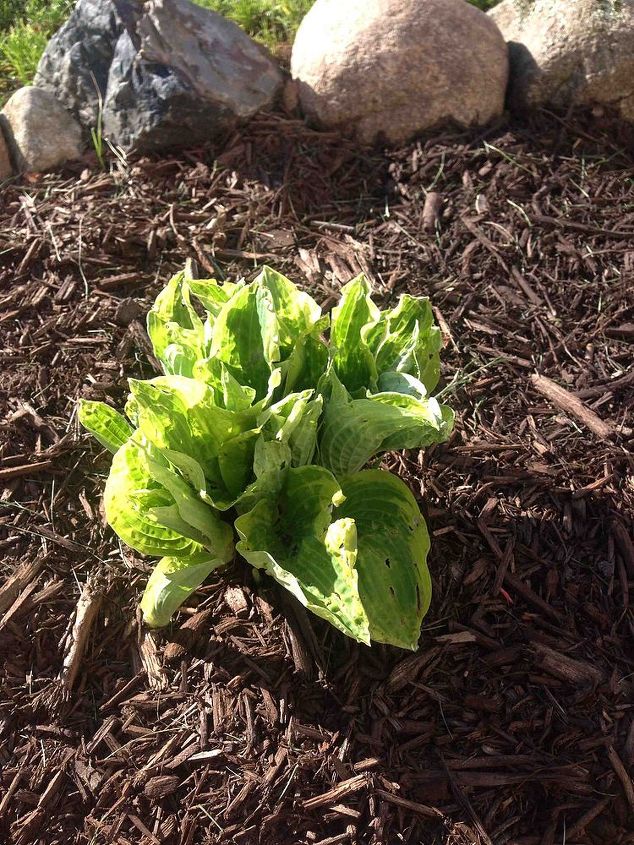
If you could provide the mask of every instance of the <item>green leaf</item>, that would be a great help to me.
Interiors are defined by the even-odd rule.
[[[314,392],[311,388],[300,393],[293,393],[266,409],[258,418],[258,423],[263,429],[265,436],[270,436],[281,442],[288,443],[291,451],[293,467],[307,464],[312,460],[316,447],[318,423],[324,402],[321,396],[314,397]]]
[[[245,491],[247,487],[254,479],[254,472],[253,468],[255,447],[260,434],[260,428],[255,428],[242,433],[224,443],[219,452],[218,457],[219,470],[227,491],[227,500],[226,507],[231,507]]]
[[[114,409],[103,402],[84,400],[79,401],[78,418],[83,427],[97,439],[100,444],[113,453],[117,451],[132,434],[133,429],[124,417]]]
[[[233,534],[230,526],[219,518],[210,505],[202,501],[183,478],[171,468],[158,461],[148,460],[148,469],[154,480],[170,493],[178,510],[180,518],[198,534],[202,543],[208,551],[212,552],[213,556],[225,563],[233,557]]]
[[[330,338],[332,359],[336,374],[351,394],[361,389],[375,389],[378,375],[374,356],[364,337],[369,328],[379,320],[380,313],[370,296],[371,290],[370,285],[365,276],[360,275],[343,287],[340,304],[332,309],[332,321]]]
[[[213,326],[209,356],[217,358],[225,363],[231,373],[241,385],[255,388],[258,399],[266,394],[269,380],[274,364],[280,361],[279,334],[279,325],[270,292],[261,286],[250,285],[237,290],[231,298],[222,308]]]
[[[383,451],[424,447],[448,439],[453,423],[453,413],[432,398],[422,399],[402,393],[385,393],[369,394],[364,398],[352,399],[335,377],[331,377],[332,388],[330,397],[327,401],[319,441],[320,462],[340,478],[358,471],[374,456]]]
[[[204,382],[214,390],[214,398],[217,405],[222,408],[235,411],[245,410],[252,406],[256,393],[253,388],[241,385],[234,377],[223,362],[216,358],[206,357],[197,361],[193,369],[193,378]]]
[[[363,335],[374,357],[378,374],[393,371],[410,374],[424,384],[428,394],[436,387],[440,374],[440,366],[439,353],[442,343],[440,331],[434,323],[432,308],[428,298],[416,297],[402,295],[396,307],[390,310],[382,311],[378,320],[375,324],[367,326],[363,331]]]
[[[171,508],[175,503],[172,495],[154,479],[149,465],[161,460],[160,455],[148,445],[137,431],[114,455],[111,470],[104,490],[104,506],[108,523],[124,542],[141,553],[156,556],[169,556],[184,557],[202,551],[199,532],[192,531],[191,536],[187,536],[166,526],[159,518],[160,508]]]
[[[265,499],[259,501],[252,510],[237,519],[235,525],[241,539],[235,547],[252,566],[263,569],[294,595],[302,604],[349,636],[369,644],[368,621],[359,597],[356,566],[356,532],[353,519],[331,520],[332,506],[341,496],[339,485],[330,473],[318,466],[306,466],[288,470],[285,475],[283,486],[277,501]]]
[[[219,313],[224,304],[231,298],[238,286],[231,283],[227,283],[219,284],[215,279],[200,280],[188,279],[187,284],[190,292],[203,306],[205,310],[215,318]]]
[[[279,327],[278,339],[281,356],[281,360],[285,360],[294,348],[296,343],[300,337],[310,331],[321,318],[321,310],[317,303],[305,292],[301,291],[287,278],[268,266],[264,266],[253,284],[269,292]]]
[[[281,488],[286,471],[292,464],[292,454],[290,446],[277,440],[267,440],[261,435],[256,440],[253,459],[253,470],[255,479],[237,499],[234,503],[239,514],[243,514],[250,510],[263,498],[271,501],[277,497]]]
[[[151,443],[159,448],[182,452],[196,459],[202,467],[206,477],[216,484],[220,484],[218,469],[218,455],[224,444],[250,426],[253,414],[240,414],[216,406],[214,390],[203,382],[175,375],[158,377],[148,381],[130,380],[130,388],[136,402],[139,428]]]
[[[140,604],[145,623],[150,627],[155,628],[168,624],[173,614],[194,591],[200,587],[211,571],[223,565],[223,561],[209,557],[208,553],[204,552],[184,558],[163,557],[156,565],[149,579]]]
[[[314,332],[306,334],[298,338],[294,348],[283,365],[285,392],[300,391],[315,387],[327,369],[329,360],[329,349],[319,336],[319,332],[324,331],[328,328],[327,317]]]
[[[371,639],[412,650],[417,648],[421,623],[428,609],[431,598],[431,582],[426,562],[430,542],[424,519],[410,490],[401,480],[389,472],[378,470],[366,470],[344,480],[341,486],[346,500],[335,510],[334,518],[355,520],[358,546],[357,565],[360,598],[368,618]]]
[[[205,333],[202,321],[191,304],[188,283],[184,277],[184,273],[179,273],[172,278],[157,298],[147,317],[147,328],[155,356],[162,363],[166,373],[191,376],[193,367],[196,361],[205,355]]]
[[[399,393],[412,396],[418,399],[424,399],[429,395],[425,385],[416,378],[406,373],[388,371],[380,374],[378,381],[378,391],[381,393]]]

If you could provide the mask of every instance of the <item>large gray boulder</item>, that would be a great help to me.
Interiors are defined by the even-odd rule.
[[[83,150],[81,129],[75,119],[55,98],[50,92],[31,86],[20,88],[11,96],[0,113],[0,123],[2,131],[7,140],[14,163],[20,172],[41,172],[58,167],[67,161],[79,158]]]
[[[125,150],[144,152],[205,142],[223,135],[239,122],[272,105],[282,86],[282,74],[272,57],[232,22],[187,0],[152,0],[144,4],[130,0],[80,0],[69,22],[50,43],[38,69],[38,80],[42,80],[77,114],[87,129],[97,126],[99,96],[89,101],[87,87],[98,88],[103,106],[102,125],[104,136]],[[80,45],[86,31],[95,46],[95,68],[91,63],[91,52]],[[54,71],[58,61],[65,61],[60,52],[69,54],[62,74]]]
[[[548,105],[563,109],[572,105],[601,104],[616,106],[625,118],[634,119],[634,0],[517,0],[505,0],[489,12],[489,16],[499,27],[509,46],[511,65],[509,100],[511,107],[518,112],[531,107]]]
[[[484,124],[499,116],[503,110],[508,74],[508,53],[504,40],[492,19],[464,0],[317,0],[301,23],[292,51],[291,74],[299,83],[300,101],[305,114],[318,125],[347,129],[362,143],[381,141],[397,145],[422,131],[450,122],[463,125]]]

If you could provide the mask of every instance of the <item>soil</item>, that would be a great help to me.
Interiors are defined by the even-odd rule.
[[[633,505],[634,175],[631,134],[609,117],[540,115],[530,124],[507,124],[479,133],[446,133],[389,153],[361,151],[334,134],[316,134],[297,121],[274,115],[258,119],[233,138],[217,160],[210,148],[156,160],[111,159],[105,172],[89,159],[62,174],[38,175],[6,187],[0,199],[0,768],[0,841],[9,845],[213,845],[398,845],[623,845],[634,842],[634,668],[632,594],[634,580]],[[363,270],[385,306],[404,291],[431,296],[445,337],[442,390],[457,412],[456,432],[448,444],[387,459],[418,495],[431,531],[434,596],[417,653],[357,645],[310,615],[240,561],[208,580],[167,629],[152,635],[139,626],[136,605],[151,564],[121,547],[103,519],[100,501],[109,458],[77,427],[74,402],[81,396],[122,404],[127,377],[153,374],[142,318],[161,285],[191,257],[204,275],[250,277],[262,261],[283,270],[329,308],[341,284]]]

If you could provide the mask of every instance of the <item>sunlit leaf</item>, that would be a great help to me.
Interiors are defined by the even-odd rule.
[[[211,571],[223,565],[223,561],[209,557],[207,553],[203,552],[199,554],[183,558],[163,557],[156,565],[147,583],[140,605],[146,624],[154,629],[168,624],[173,614],[190,596],[194,591],[200,587]]]
[[[83,427],[97,439],[100,444],[113,453],[117,451],[131,435],[133,431],[132,427],[123,416],[110,406],[102,402],[85,400],[81,400],[78,409],[78,418]]]
[[[356,563],[356,530],[353,520],[344,519],[331,522],[332,503],[340,497],[340,488],[332,475],[322,468],[313,465],[288,470],[277,501],[262,499],[250,512],[236,519],[236,529],[241,538],[236,548],[252,566],[263,569],[293,594],[303,605],[348,635],[362,642],[369,643],[368,621],[359,597]]]

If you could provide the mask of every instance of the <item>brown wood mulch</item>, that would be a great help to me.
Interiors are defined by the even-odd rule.
[[[0,842],[15,845],[137,845],[256,844],[590,845],[634,843],[634,656],[631,594],[634,581],[633,505],[634,167],[622,127],[606,118],[542,116],[529,126],[506,125],[479,135],[449,132],[387,155],[360,153],[334,135],[317,135],[296,121],[274,116],[259,119],[234,138],[216,164],[210,151],[197,150],[175,159],[112,162],[111,173],[91,166],[6,187],[0,199],[0,574]],[[139,628],[135,606],[150,565],[117,544],[99,510],[107,457],[78,430],[73,407],[79,395],[121,403],[128,375],[151,374],[142,316],[161,284],[189,256],[209,275],[251,274],[257,262],[274,263],[330,305],[341,283],[363,269],[386,304],[405,290],[431,295],[445,336],[443,393],[459,413],[455,434],[448,445],[387,459],[420,496],[434,540],[430,560],[435,592],[417,653],[357,646],[303,611],[240,562],[210,579],[167,630],[152,635]]]

